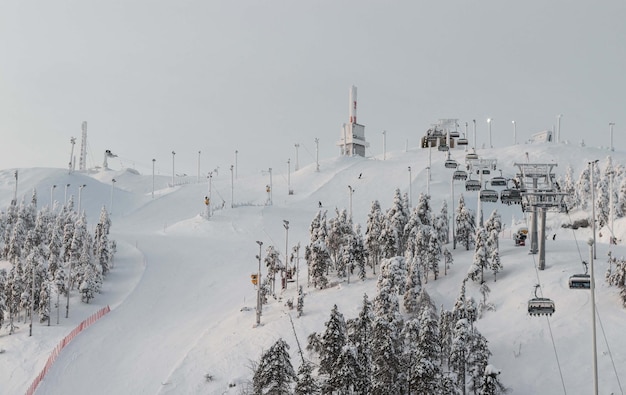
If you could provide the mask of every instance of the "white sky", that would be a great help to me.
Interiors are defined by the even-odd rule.
[[[171,174],[171,151],[176,150],[176,171],[196,175],[199,150],[203,174],[219,165],[225,171],[234,161],[234,150],[238,150],[238,171],[253,173],[269,167],[286,170],[288,157],[294,164],[295,143],[300,143],[299,164],[315,161],[315,137],[320,138],[320,158],[336,155],[341,125],[348,119],[348,94],[351,84],[359,87],[358,121],[366,126],[366,137],[371,143],[368,156],[382,153],[382,130],[387,130],[388,150],[417,145],[419,136],[438,118],[459,118],[462,122],[478,120],[478,145],[488,144],[486,118],[492,117],[493,145],[501,146],[513,143],[512,119],[517,121],[518,142],[536,132],[553,128],[560,113],[562,138],[578,144],[582,138],[590,145],[609,146],[609,122],[615,122],[614,145],[624,147],[626,71],[626,4],[622,1],[427,2],[324,1],[306,2],[280,1],[31,1],[6,0],[0,6],[0,168],[41,166],[66,168],[70,154],[70,137],[77,137],[79,149],[81,121],[89,123],[89,166],[100,165],[106,148],[120,156],[121,164],[148,173],[155,157],[159,174]]]

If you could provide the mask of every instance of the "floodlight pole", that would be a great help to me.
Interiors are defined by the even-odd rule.
[[[51,210],[54,208],[54,191],[56,187],[56,183],[55,185],[52,185],[51,190],[50,204]]]
[[[273,187],[272,172],[272,168],[269,168],[268,171],[269,171],[270,179],[270,188],[269,193],[270,205],[273,205]]]
[[[15,184],[13,198],[11,204],[15,206],[17,205],[17,198],[18,180],[18,172],[17,168],[14,172]]]
[[[474,143],[473,147],[475,151],[476,148],[476,121],[477,120],[473,119],[473,137]]]
[[[200,168],[201,156],[201,152],[199,149],[198,153],[198,157],[197,174],[197,183],[200,183]]]
[[[455,224],[455,213],[454,200],[455,202],[454,195],[454,173],[451,179],[451,192],[452,202],[451,206],[452,210],[452,233],[453,245],[453,249],[456,249],[456,245]]]
[[[175,151],[172,151],[172,187],[176,186],[175,185]]]
[[[154,198],[155,180],[155,163],[156,159],[153,158],[152,161],[152,195],[151,195],[153,200]]]
[[[259,246],[259,254],[257,255],[258,261],[257,284],[257,297],[256,320],[256,325],[259,326],[262,312],[261,293],[261,288],[262,284],[261,279],[261,260],[262,248],[263,242],[259,241],[255,241]]]
[[[109,214],[111,217],[112,213],[113,204],[114,186],[117,180],[114,178],[112,178],[111,189],[110,203]]]
[[[65,185],[64,203],[64,205],[67,204],[67,193],[68,189],[70,186],[69,182],[68,184]]]
[[[288,246],[288,237],[289,225],[289,221],[285,220],[283,220],[283,225],[286,231],[286,235],[285,254],[285,269],[289,271],[288,264],[288,257],[289,253]],[[287,283],[285,279],[284,287],[282,288],[286,289],[287,287]]]
[[[349,185],[348,184],[349,194],[349,212],[350,220],[352,220],[352,195],[355,190]]]
[[[316,172],[319,172],[319,138],[315,138],[314,140],[316,145]]]
[[[234,151],[235,157],[235,179],[238,179],[238,150],[236,150]]]
[[[592,247],[593,251],[593,258],[596,258],[596,224],[595,201],[595,190],[593,174],[595,164],[600,160],[595,160],[587,163],[590,165],[590,186],[592,198],[592,223],[593,243]]]
[[[387,132],[386,131],[382,131],[383,139],[383,160],[386,160],[386,136]]]
[[[517,145],[516,128],[516,121],[514,120],[512,121],[513,127],[514,141],[514,145]]]
[[[598,395],[598,382],[597,359],[596,329],[595,295],[594,262],[595,248],[594,250],[595,241],[589,238],[588,243],[590,247],[590,286],[591,302],[592,324],[592,359],[593,375],[594,395]]]
[[[560,121],[563,114],[559,114],[557,117],[557,143],[560,143]]]
[[[235,207],[234,206],[234,165],[232,165],[230,166],[231,176],[231,208]]]
[[[490,148],[493,148],[492,142],[492,138],[491,127],[492,120],[493,119],[489,118],[487,120],[488,125],[489,139]]]
[[[614,122],[610,122],[609,124],[610,132],[610,150],[613,151],[614,151],[613,138],[613,127],[615,124]]]
[[[411,166],[408,166],[409,182],[409,203],[408,201],[409,210],[412,206],[412,179],[411,170]]]
[[[79,186],[78,203],[78,208],[77,212],[80,216],[81,210],[81,206],[82,190],[85,186],[86,188],[86,184],[83,184]]]
[[[210,217],[212,213],[211,212],[211,203],[212,195],[211,197],[212,191],[212,176],[213,172],[209,172],[207,177],[209,186],[208,187],[208,195],[209,201],[207,206],[208,212],[208,217]]]
[[[70,156],[69,165],[68,174],[71,174],[73,169],[73,154],[75,143],[75,138],[73,137],[72,136],[70,140],[71,144],[71,152]]]
[[[298,171],[299,169],[299,161],[298,150],[300,145],[297,143],[294,144],[296,156],[295,157],[295,171]]]
[[[287,162],[288,166],[288,173],[287,177],[288,185],[288,195],[291,195],[290,177],[290,171],[291,173],[290,166],[290,159],[289,157]]]

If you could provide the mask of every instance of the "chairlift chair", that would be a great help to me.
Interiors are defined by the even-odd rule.
[[[458,163],[453,159],[447,158],[444,164],[444,166],[447,168],[456,168],[458,167]]]
[[[467,178],[468,176],[466,171],[462,170],[455,170],[453,174],[453,180],[467,180]]]
[[[479,180],[474,180],[470,179],[465,182],[466,191],[477,191],[481,190],[481,185]]]
[[[502,190],[500,194],[500,199],[503,204],[511,205],[512,204],[521,204],[522,202],[522,198],[520,190],[516,189],[507,189],[509,188]]]
[[[484,189],[480,191],[480,200],[483,202],[489,202],[494,203],[498,201],[498,195],[497,191],[488,189]]]
[[[502,176],[502,170],[500,170],[500,176],[496,176],[492,178],[491,177],[490,184],[493,186],[507,186],[507,180],[506,178]]]
[[[551,299],[537,296],[537,290],[539,287],[538,283],[535,287],[534,294],[536,296],[528,301],[528,312],[531,316],[552,315],[555,311],[555,304]]]
[[[467,146],[468,144],[468,139],[467,139],[463,137],[457,139],[457,145],[462,146]]]
[[[438,148],[439,151],[448,151],[449,149],[448,145],[447,145],[444,143],[443,143],[439,145]]]
[[[583,261],[583,264],[585,268],[585,274],[575,274],[569,277],[569,289],[590,289],[591,281],[590,276],[587,272],[588,268],[587,262]]]
[[[466,161],[470,160],[474,160],[478,159],[478,156],[476,152],[473,152],[466,154]]]
[[[460,136],[460,132],[457,130],[453,130],[455,131],[450,131],[450,137],[455,138],[459,138]]]

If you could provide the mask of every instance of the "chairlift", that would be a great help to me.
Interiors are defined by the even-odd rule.
[[[478,191],[482,189],[481,186],[481,184],[479,180],[474,180],[470,179],[466,181],[465,185],[466,191]]]
[[[453,180],[467,180],[467,178],[468,176],[466,171],[462,170],[455,170],[453,174]]]
[[[489,202],[494,203],[498,201],[498,195],[497,191],[488,189],[484,189],[480,191],[480,200],[483,202]]]
[[[473,152],[466,154],[466,161],[473,160],[474,160],[478,159],[478,156],[476,152]]]
[[[506,178],[502,176],[502,170],[500,170],[500,176],[496,176],[492,178],[491,177],[490,184],[493,186],[507,186],[507,180]]]
[[[583,261],[583,264],[585,268],[585,274],[575,274],[569,277],[569,289],[590,289],[591,281],[590,276],[587,272],[587,262]]]
[[[467,139],[463,137],[457,139],[457,145],[462,146],[467,146],[468,144],[468,139]]]
[[[447,144],[443,143],[439,145],[438,146],[438,150],[441,151],[449,151],[449,148]]]
[[[500,194],[500,199],[503,204],[511,205],[512,204],[521,204],[522,202],[522,198],[521,193],[519,189],[507,189],[509,188],[502,190]]]
[[[444,165],[447,168],[456,168],[458,167],[458,163],[453,159],[450,156],[450,154],[448,150],[448,155]]]
[[[539,288],[539,284],[537,284],[534,291],[535,297],[528,301],[528,312],[531,316],[552,315],[555,311],[555,304],[551,299],[537,296],[537,289]]]
[[[458,130],[453,130],[455,131],[450,131],[450,137],[455,138],[459,138],[460,136],[460,134]]]
[[[490,169],[488,168],[480,168],[476,170],[476,174],[480,174],[482,173],[484,175],[489,175],[490,173]]]

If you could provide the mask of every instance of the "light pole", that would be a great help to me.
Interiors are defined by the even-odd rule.
[[[65,185],[64,201],[64,205],[67,204],[67,193],[68,189],[70,186],[69,182],[68,184]]]
[[[79,186],[78,203],[78,208],[77,212],[80,216],[81,210],[81,200],[82,190],[85,186],[86,188],[86,184],[83,184]]]
[[[285,220],[283,220],[283,225],[286,231],[286,235],[285,254],[285,266],[286,270],[289,270],[288,261],[289,250],[288,249],[288,237],[289,225],[289,221]],[[284,282],[283,289],[287,289],[287,282],[285,278]]]
[[[613,128],[615,124],[614,122],[610,122],[609,124],[610,132],[610,150],[613,151],[614,151],[613,140]]]
[[[116,179],[114,178],[112,178],[111,189],[110,204],[109,215],[112,215],[113,202],[114,186],[116,182]]]
[[[591,297],[592,331],[592,359],[593,375],[594,395],[598,395],[598,384],[597,361],[596,329],[595,293],[594,263],[595,251],[595,240],[588,240],[588,244],[590,247],[590,291]]]
[[[270,205],[273,205],[273,189],[272,172],[272,168],[269,168],[270,181],[269,196]]]
[[[412,204],[412,181],[411,170],[411,166],[408,166],[409,182],[409,209],[411,208]]]
[[[235,178],[238,179],[238,150],[236,150],[234,151],[235,157]]]
[[[172,187],[176,186],[175,185],[175,151],[172,151]]]
[[[207,207],[208,213],[208,217],[210,217],[212,213],[211,212],[211,203],[212,195],[211,197],[212,191],[212,176],[213,172],[209,172],[207,177],[209,186],[208,187],[208,197],[209,201]]]
[[[492,120],[493,119],[489,118],[487,120],[488,125],[489,139],[490,148],[493,148],[492,141],[491,126]]]
[[[295,157],[296,162],[295,163],[295,171],[298,171],[299,169],[298,149],[300,145],[297,143],[295,144],[294,144],[296,156]]]
[[[291,195],[292,193],[292,191],[290,185],[290,157],[287,162],[288,166],[288,195]]]
[[[201,152],[199,149],[198,153],[198,157],[197,172],[197,183],[200,183],[200,168],[201,156]]]
[[[516,132],[516,121],[514,120],[512,121],[513,127],[514,141],[514,145],[518,144],[517,143]]]
[[[319,138],[315,138],[314,140],[316,145],[316,172],[319,172]]]
[[[75,143],[75,138],[73,137],[72,136],[70,140],[71,144],[71,152],[70,157],[68,174],[71,174],[73,169],[73,154]]]
[[[255,241],[259,246],[259,254],[257,255],[258,261],[257,284],[257,296],[256,319],[256,325],[259,326],[262,312],[261,293],[261,284],[262,286],[261,277],[261,260],[262,248],[263,242],[259,241]]]
[[[56,183],[55,185],[52,185],[51,190],[50,204],[51,210],[54,208],[54,191],[56,187]]]
[[[231,176],[231,208],[235,207],[234,206],[234,165],[232,165],[230,166]]]
[[[352,195],[355,190],[349,185],[348,184],[349,194],[349,212],[350,220],[352,220]]]
[[[595,160],[588,163],[590,167],[590,186],[592,198],[592,228],[593,238],[592,242],[593,258],[596,258],[596,224],[595,201],[595,190],[593,174],[595,164],[600,160]]]
[[[560,120],[563,115],[564,114],[559,114],[557,117],[557,142],[560,143]]]
[[[386,131],[382,131],[383,139],[383,160],[386,160],[386,136],[387,132]]]
[[[431,167],[429,166],[426,168],[427,172],[427,196],[430,196],[430,182],[431,174],[430,176]]]
[[[456,245],[455,224],[455,213],[454,200],[455,202],[454,195],[454,173],[451,179],[451,192],[452,202],[451,206],[452,212],[452,233],[453,245],[453,249],[456,249]]]
[[[154,199],[155,180],[155,163],[156,159],[153,158],[152,161],[152,199]]]
[[[476,121],[477,120],[473,119],[473,139],[474,145],[473,143],[473,148],[476,149]]]

